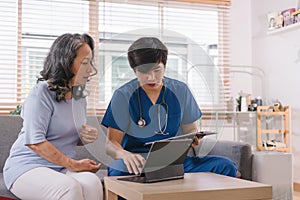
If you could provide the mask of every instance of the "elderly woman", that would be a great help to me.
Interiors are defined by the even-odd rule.
[[[4,168],[4,180],[7,187],[14,195],[21,199],[44,199],[95,200],[103,199],[103,193],[101,181],[94,173],[100,168],[101,164],[89,159],[75,160],[75,145],[89,143],[94,141],[98,138],[98,133],[97,129],[86,125],[86,119],[85,115],[86,107],[86,101],[83,91],[84,87],[92,73],[95,72],[93,65],[94,51],[94,41],[88,34],[63,34],[55,40],[48,54],[44,63],[44,67],[41,73],[41,77],[28,96],[22,108],[21,115],[23,119],[23,126],[16,141],[12,147]]]

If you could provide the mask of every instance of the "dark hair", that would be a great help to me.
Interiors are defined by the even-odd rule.
[[[154,37],[142,37],[134,42],[129,48],[128,51],[128,60],[131,67],[134,71],[138,66],[154,63],[152,64],[157,64],[161,62],[166,66],[168,51],[167,47],[158,39]],[[146,72],[146,71],[150,70],[153,66],[153,65],[147,66],[142,66],[142,68],[146,68],[141,70]]]
[[[49,89],[56,92],[56,99],[58,102],[65,99],[66,93],[70,91],[69,83],[72,78],[75,74],[71,70],[74,60],[77,56],[77,52],[84,43],[88,44],[92,51],[92,61],[94,57],[94,42],[91,36],[87,34],[73,34],[67,33],[60,36],[56,39],[52,45],[48,54],[45,60],[43,70],[39,73],[42,77],[38,79],[38,81],[45,80],[49,82]],[[96,70],[93,65],[93,62],[91,62],[91,65],[94,70]]]

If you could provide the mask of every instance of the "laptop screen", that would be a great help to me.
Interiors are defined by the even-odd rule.
[[[171,165],[176,165],[183,164],[186,157],[188,151],[191,145],[193,140],[191,139],[180,139],[178,140],[172,140],[158,141],[153,143],[146,159],[145,163],[143,167],[142,173],[156,171]]]

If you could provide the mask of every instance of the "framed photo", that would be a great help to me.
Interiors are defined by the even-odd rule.
[[[292,13],[293,19],[293,23],[299,23],[300,21],[300,10],[298,10]]]
[[[274,30],[276,27],[276,19],[278,15],[278,12],[271,12],[270,14],[269,12],[267,16],[268,20],[268,30]]]
[[[292,8],[282,11],[283,21],[283,26],[287,26],[291,24],[293,24],[294,19],[293,18],[292,13],[294,13],[296,9],[295,8]]]
[[[276,21],[275,26],[276,28],[280,28],[283,27],[283,16],[281,12],[278,12],[276,17]]]

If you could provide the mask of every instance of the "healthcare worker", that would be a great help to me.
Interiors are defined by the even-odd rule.
[[[135,41],[128,49],[128,61],[136,76],[136,78],[126,83],[114,92],[113,96],[102,121],[102,125],[108,128],[108,140],[106,148],[109,155],[116,160],[109,165],[108,172],[108,176],[119,176],[133,174],[139,174],[145,161],[145,156],[150,149],[150,145],[145,145],[145,143],[168,138],[181,134],[193,133],[197,131],[196,123],[202,115],[197,103],[187,85],[180,81],[173,79],[164,76],[167,62],[168,50],[166,46],[158,39],[153,37],[144,37]],[[196,172],[211,172],[234,177],[236,176],[236,167],[232,161],[225,157],[213,156],[188,156],[184,163],[184,169],[185,173]],[[193,144],[197,146],[200,138],[195,138]]]

